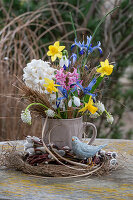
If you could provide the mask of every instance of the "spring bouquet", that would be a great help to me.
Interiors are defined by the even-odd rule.
[[[91,55],[98,51],[99,54],[102,54],[102,49],[100,41],[96,43],[92,41],[93,37],[88,35],[87,38],[81,42],[79,42],[76,37],[74,42],[71,46],[71,50],[69,54],[68,50],[64,48],[66,47],[61,45],[59,41],[54,42],[54,44],[49,46],[47,54],[51,61],[50,62],[44,61],[40,59],[39,60],[33,59],[23,70],[23,79],[24,83],[21,88],[23,91],[24,97],[27,98],[30,104],[27,107],[21,114],[21,119],[26,123],[31,124],[31,119],[30,108],[38,114],[44,117],[64,119],[70,119],[79,117],[83,115],[87,115],[91,118],[96,118],[105,113],[109,123],[113,123],[113,117],[106,109],[103,103],[99,101],[99,97],[97,92],[100,84],[105,77],[111,75],[113,71],[114,66],[110,63],[108,59],[103,60],[97,63],[95,67],[91,69],[90,66],[90,61]]]
[[[102,150],[108,144],[96,145],[92,145],[97,135],[97,131],[95,125],[89,122],[83,122],[83,116],[86,115],[91,118],[95,118],[99,117],[104,113],[106,116],[109,123],[113,123],[113,116],[106,109],[103,103],[101,102],[99,93],[103,79],[112,74],[114,66],[106,57],[105,61],[102,57],[99,61],[95,55],[102,55],[102,46],[100,41],[93,41],[96,31],[107,15],[116,9],[116,7],[105,16],[100,22],[96,28],[92,36],[88,36],[81,41],[79,41],[72,21],[75,37],[74,43],[70,47],[70,52],[61,42],[57,41],[53,42],[48,48],[47,55],[48,61],[32,59],[23,70],[23,81],[20,81],[19,87],[22,93],[22,97],[28,101],[28,105],[25,110],[22,111],[21,116],[22,121],[25,123],[31,124],[31,115],[30,110],[45,119],[43,125],[41,138],[34,136],[27,136],[24,145],[24,151],[22,154],[14,149],[3,154],[4,156],[1,160],[6,161],[2,164],[16,169],[29,174],[45,176],[66,177],[76,177],[89,176],[93,174],[98,175],[104,174],[117,167],[117,153],[108,151]],[[82,131],[86,124],[93,127],[93,135],[88,143],[81,141],[83,136]],[[93,61],[93,68],[91,62]]]

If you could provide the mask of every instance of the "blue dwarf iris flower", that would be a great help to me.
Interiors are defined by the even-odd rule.
[[[62,94],[64,96],[57,98],[56,104],[57,108],[58,108],[61,102],[61,100],[66,99],[64,98],[68,98],[67,90],[61,86],[58,86],[58,89]]]
[[[85,53],[87,49],[86,48],[84,41],[81,43],[80,41],[78,42],[76,41],[76,37],[75,39],[75,43],[73,45],[72,43],[71,50],[76,46],[78,46],[80,48],[80,52],[79,52],[81,55]]]
[[[90,93],[92,88],[96,83],[96,78],[93,78],[93,79],[86,88],[82,88],[84,87],[78,82],[76,84],[83,92],[86,96],[86,94],[93,96],[91,97],[95,97],[97,95],[95,94]]]
[[[97,45],[97,46],[92,47],[92,43],[90,46],[87,53],[89,53],[87,54],[91,53],[96,49],[98,49],[100,53],[101,54],[102,54],[102,50],[100,46],[101,45],[100,40]]]
[[[80,40],[78,43],[75,38],[75,42],[73,45],[72,43],[71,50],[76,46],[78,46],[80,48],[80,52],[79,52],[81,55],[85,53],[86,52],[88,54],[92,53],[94,50],[98,49],[101,55],[102,51],[102,50],[100,46],[101,46],[100,40],[96,46],[92,47],[91,40],[92,40],[92,36],[88,37],[90,36],[87,36],[87,43],[85,44],[84,40],[81,44]]]

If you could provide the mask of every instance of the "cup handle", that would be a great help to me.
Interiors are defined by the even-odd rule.
[[[88,144],[89,145],[90,145],[95,141],[97,134],[97,130],[96,126],[92,123],[88,122],[83,122],[83,126],[85,127],[86,126],[91,126],[93,130],[93,134]]]

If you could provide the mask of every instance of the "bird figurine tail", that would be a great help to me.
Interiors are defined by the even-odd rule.
[[[108,145],[106,144],[102,145],[99,145],[98,148],[99,150],[97,151],[99,151],[106,146]]]

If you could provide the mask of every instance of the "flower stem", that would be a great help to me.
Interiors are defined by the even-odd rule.
[[[29,104],[26,108],[25,110],[28,110],[31,106],[35,105],[39,105],[45,108],[46,109],[48,109],[48,107],[40,103],[31,103],[33,104]]]
[[[108,15],[112,13],[121,6],[118,6],[114,8],[105,15],[100,21],[96,27],[92,36],[91,41],[92,41],[97,31],[100,26],[104,21]]]
[[[59,107],[57,108],[58,118],[61,118],[60,113],[60,108]],[[58,98],[58,93],[56,91],[56,101]]]
[[[114,8],[105,15],[100,21],[96,27],[93,34],[92,35],[92,36],[89,47],[88,46],[88,50],[94,37],[97,31],[101,25],[105,20],[108,15],[112,13],[121,6],[118,6]],[[86,63],[85,62],[87,61],[85,58],[84,66]],[[87,53],[85,57],[87,58],[88,54],[87,56]]]
[[[77,35],[76,30],[74,24],[73,18],[72,17],[72,13],[70,11],[70,17],[72,24],[73,29],[75,36],[76,41],[77,39]],[[78,58],[78,46],[77,48],[77,60]]]
[[[43,104],[39,103],[31,103],[33,104],[29,104],[26,108],[25,111],[27,111],[30,107],[34,105],[38,105],[43,107],[48,110],[49,108]],[[57,114],[55,112],[55,115],[56,117],[61,119],[61,117]]]

